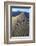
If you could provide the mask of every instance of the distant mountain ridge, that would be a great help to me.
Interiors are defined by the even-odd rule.
[[[11,16],[16,16],[22,13],[22,12],[18,11],[17,12],[13,12],[12,11]],[[29,13],[27,12],[23,12],[25,16],[28,18],[29,18]]]
[[[13,15],[11,16],[16,16],[20,14],[22,12],[16,11],[18,12],[14,12],[10,13]]]

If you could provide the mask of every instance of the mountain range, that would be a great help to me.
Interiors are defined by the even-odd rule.
[[[18,12],[13,12],[12,11],[11,16],[16,16],[20,14],[20,13],[24,13],[24,14],[28,19],[29,17],[29,13],[28,12],[24,12],[16,11]]]

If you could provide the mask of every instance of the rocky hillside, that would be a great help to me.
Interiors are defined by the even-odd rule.
[[[11,36],[15,36],[13,37],[18,36],[28,36],[29,34],[29,17],[27,15],[26,17],[24,13],[20,13],[20,14],[16,16],[12,16],[12,31]]]

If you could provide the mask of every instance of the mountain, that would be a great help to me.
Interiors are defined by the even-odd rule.
[[[16,12],[12,12],[12,14],[11,12],[12,16],[16,16],[20,14],[22,12],[18,11]]]
[[[15,37],[16,36],[29,36],[29,23],[27,22],[30,22],[26,20],[28,19],[29,21],[29,19],[26,15],[28,14],[24,15],[24,13],[20,13],[20,14],[14,17],[13,15],[12,18],[12,29],[11,36]]]
[[[16,11],[18,12],[13,12],[12,11],[11,16],[17,16],[22,13],[24,13],[24,14],[28,19],[29,17],[29,13],[28,12],[24,12]]]
[[[28,12],[24,12],[24,14],[28,19],[29,17],[29,13]]]

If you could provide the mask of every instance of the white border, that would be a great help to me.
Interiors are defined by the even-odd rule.
[[[9,34],[9,41],[17,41],[21,40],[22,42],[22,40],[26,41],[29,40],[33,40],[33,6],[31,5],[24,5],[18,4],[14,5],[16,4],[10,4],[12,5],[8,5],[8,22],[9,32],[8,30]],[[30,29],[29,30],[29,35],[30,33],[29,37],[12,37],[10,40],[10,6],[28,6],[29,7],[30,6],[31,7],[31,11],[29,21],[29,25]]]

